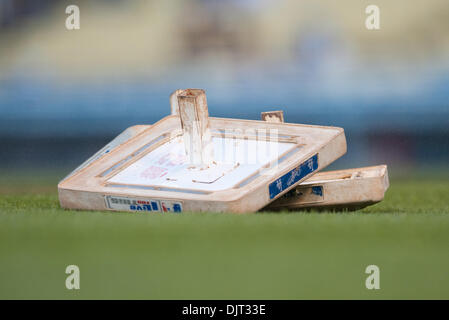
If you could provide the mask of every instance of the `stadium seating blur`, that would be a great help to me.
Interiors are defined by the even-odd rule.
[[[331,1],[254,0],[102,1],[77,1],[81,14],[81,29],[68,31],[65,27],[67,1],[37,0],[1,0],[0,8],[0,139],[7,152],[1,152],[0,166],[6,168],[35,167],[62,167],[73,168],[130,125],[153,123],[169,113],[169,93],[178,88],[195,87],[207,89],[210,116],[259,119],[261,111],[283,109],[287,122],[341,126],[345,128],[348,141],[348,153],[333,168],[386,163],[396,169],[447,166],[449,155],[449,2],[437,0],[419,2],[374,0],[381,10],[381,30],[370,31],[365,28],[365,2],[357,0]]]

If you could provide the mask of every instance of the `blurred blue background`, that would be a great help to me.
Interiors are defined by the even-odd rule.
[[[282,109],[287,122],[338,126],[345,127],[349,151],[332,168],[372,165],[384,163],[390,165],[390,172],[426,168],[447,168],[449,156],[449,4],[447,0],[410,1],[364,0],[324,1],[262,0],[94,1],[0,0],[0,139],[2,146],[0,165],[4,169],[51,168],[72,169],[129,126],[153,123],[169,113],[169,94],[177,88],[205,88],[211,116],[253,119],[259,119],[261,111]],[[365,29],[365,7],[373,3],[380,7],[381,30],[372,31]],[[65,8],[71,4],[80,6],[81,30],[67,30]]]

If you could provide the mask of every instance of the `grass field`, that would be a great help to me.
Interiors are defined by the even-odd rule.
[[[66,211],[59,207],[56,191],[57,176],[43,175],[32,178],[2,173],[0,185],[0,298],[71,298],[204,299],[312,299],[319,298],[342,299],[385,299],[398,298],[449,299],[449,180],[445,177],[430,179],[391,179],[391,186],[383,203],[353,213],[265,213],[242,215],[212,214],[156,214]],[[81,272],[81,290],[70,291],[65,288],[65,267],[71,264],[79,265]],[[372,263],[380,267],[380,290],[366,290],[364,269]]]

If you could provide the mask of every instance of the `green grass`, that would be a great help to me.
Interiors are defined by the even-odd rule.
[[[263,213],[243,215],[215,214],[158,214],[69,211],[60,209],[55,189],[57,180],[51,176],[37,177],[33,180],[22,178],[11,179],[4,176],[0,186],[0,298],[55,298],[70,299],[74,298],[201,299],[385,299],[398,298],[449,299],[449,182],[445,179],[423,180],[393,180],[383,203],[353,213]],[[81,290],[71,292],[65,288],[65,267],[71,264],[79,265],[81,272]],[[372,263],[380,267],[380,290],[366,290],[364,269]]]

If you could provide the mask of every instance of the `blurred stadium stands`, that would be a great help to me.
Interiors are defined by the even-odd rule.
[[[287,122],[341,126],[347,131],[348,154],[337,163],[337,167],[386,163],[394,167],[447,166],[449,158],[449,31],[449,2],[436,0],[414,2],[378,0],[374,1],[345,0],[337,2],[323,1],[256,0],[104,1],[1,0],[0,5],[0,138],[3,148],[0,158],[0,166],[5,168],[38,167],[74,167],[127,127],[136,124],[153,123],[169,113],[168,95],[177,88],[196,87],[206,89],[211,116],[258,119],[261,111],[283,108]],[[369,31],[364,27],[365,7],[373,2],[381,7],[381,30]],[[76,3],[81,9],[81,30],[65,30],[65,6]]]

